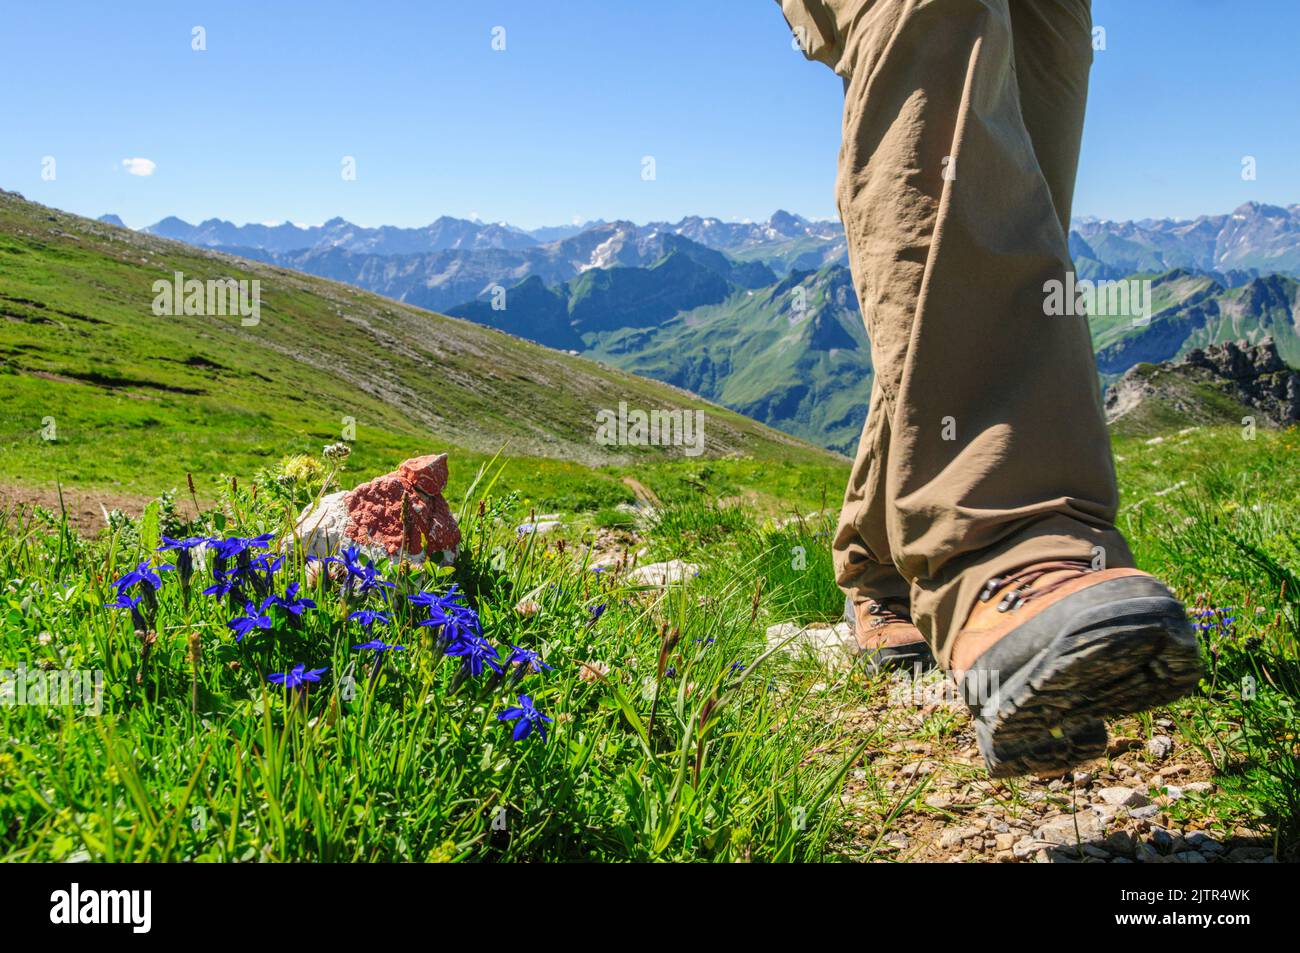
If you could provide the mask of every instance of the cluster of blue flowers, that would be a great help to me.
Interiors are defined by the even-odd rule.
[[[1227,606],[1223,607],[1212,607],[1196,610],[1192,614],[1197,620],[1196,625],[1202,631],[1207,632],[1217,630],[1226,635],[1231,634],[1236,618],[1233,614],[1233,607]]]
[[[269,533],[257,536],[217,538],[198,536],[178,540],[163,536],[158,551],[174,553],[176,564],[153,567],[147,559],[114,583],[118,596],[111,606],[129,610],[137,631],[152,629],[157,604],[155,594],[162,582],[159,572],[175,570],[187,605],[198,551],[203,546],[212,557],[212,584],[201,591],[205,595],[227,600],[234,614],[227,623],[237,643],[256,631],[273,629],[272,609],[284,612],[293,624],[317,604],[299,593],[299,582],[289,582],[277,593],[276,578],[286,558],[267,551],[275,536]],[[528,674],[552,669],[535,650],[511,644],[507,658],[484,636],[478,614],[466,604],[464,595],[454,583],[446,594],[420,592],[407,597],[412,604],[425,610],[426,617],[417,624],[435,630],[434,650],[462,661],[455,684],[487,674],[494,683],[518,684]],[[379,607],[361,605],[347,616],[371,637],[351,648],[375,653],[374,679],[387,652],[406,650],[406,645],[390,644],[372,633],[375,625],[390,626],[393,618],[388,602],[393,583],[383,579],[371,560],[362,561],[360,549],[354,545],[323,561],[343,567],[342,590],[345,601],[377,596]],[[499,713],[498,720],[515,722],[512,735],[519,741],[536,731],[545,742],[547,724],[554,721],[539,711],[529,695],[519,694],[518,704]],[[302,663],[288,671],[269,675],[269,682],[305,693],[308,683],[318,682],[328,668],[308,669]],[[602,604],[591,612],[590,623],[597,621],[605,608]]]
[[[428,616],[417,625],[438,629],[435,647],[444,655],[461,658],[461,668],[458,678],[480,677],[488,669],[498,678],[508,677],[511,684],[516,684],[530,672],[539,674],[543,669],[552,670],[535,650],[515,645],[510,646],[511,654],[503,661],[499,650],[483,636],[480,621],[476,612],[464,604],[462,593],[454,583],[445,595],[423,592],[408,597],[411,603],[426,610]],[[546,738],[545,725],[553,720],[539,712],[528,695],[517,695],[520,705],[510,707],[498,714],[498,720],[516,722],[512,735],[517,741],[527,738],[535,729],[544,742]]]
[[[136,568],[113,583],[117,593],[116,601],[109,603],[110,607],[130,610],[135,631],[143,633],[152,627],[157,608],[156,593],[162,582],[159,572],[174,570],[174,566],[166,565],[153,568],[148,560],[139,563]],[[133,589],[138,591],[138,595],[132,598],[131,593]]]

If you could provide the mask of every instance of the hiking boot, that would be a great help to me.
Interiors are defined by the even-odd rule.
[[[1172,701],[1195,690],[1203,671],[1194,629],[1181,605],[1163,583],[1135,569],[1094,570],[1087,561],[1061,560],[1034,564],[987,582],[963,629],[954,637],[951,670],[974,717],[978,743],[992,777],[1054,773],[1104,753],[1108,739],[1102,718],[1136,712]]]
[[[870,675],[898,668],[928,669],[934,666],[935,661],[930,649],[919,630],[912,624],[909,605],[903,600],[869,600],[855,605],[850,598],[846,597],[844,619],[852,625],[860,662]]]

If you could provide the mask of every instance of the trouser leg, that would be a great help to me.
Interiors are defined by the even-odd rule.
[[[1091,49],[1085,34],[1055,15],[1040,16],[1062,32],[1054,66],[1042,59],[1017,76],[1013,15],[1007,0],[881,0],[860,5],[847,38],[855,68],[848,84],[837,192],[855,281],[872,345],[876,392],[872,413],[881,413],[876,497],[869,515],[858,518],[867,535],[879,517],[889,557],[910,585],[913,615],[942,662],[986,578],[1040,559],[1098,557],[1111,566],[1132,564],[1127,547],[1113,525],[1118,496],[1085,316],[1047,316],[1045,283],[1064,282],[1069,263],[1065,226]],[[1058,89],[1034,85],[1027,118],[1022,114],[1020,86],[1054,74],[1075,78]]]

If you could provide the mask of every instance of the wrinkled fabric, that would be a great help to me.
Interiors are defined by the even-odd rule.
[[[1092,52],[1090,0],[778,0],[803,52],[847,78],[836,200],[846,231],[850,266],[869,337],[875,371],[869,412],[833,544],[838,582],[855,601],[909,594],[913,617],[942,665],[985,580],[1043,559],[1081,559],[1109,567],[1132,566],[1132,555],[1114,525],[1118,495],[1086,316],[1048,316],[1045,285],[1071,271],[1067,237]]]

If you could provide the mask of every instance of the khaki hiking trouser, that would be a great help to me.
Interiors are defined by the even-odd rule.
[[[1132,555],[1115,526],[1117,488],[1086,316],[1047,316],[1046,292],[1070,270],[1067,236],[1092,52],[1090,0],[778,0],[805,54],[829,65],[847,81],[836,199],[846,230],[850,266],[871,344],[874,372],[870,406],[833,546],[838,582],[852,599],[909,598],[914,620],[945,668],[953,641],[987,579],[1040,560],[1076,558],[1111,567],[1132,566]]]

